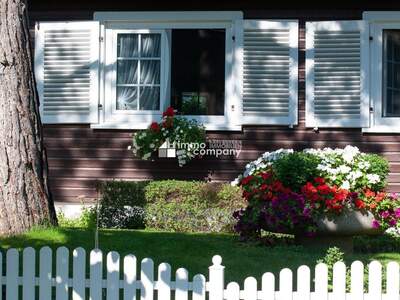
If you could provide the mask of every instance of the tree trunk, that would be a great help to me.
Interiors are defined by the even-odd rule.
[[[38,97],[33,72],[30,44],[26,0],[0,0],[0,234],[13,234],[22,232],[36,225],[46,223],[56,224],[54,205],[48,188],[47,163],[47,158],[43,143],[43,137],[39,112]]]

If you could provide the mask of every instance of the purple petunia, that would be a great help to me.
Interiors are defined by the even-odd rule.
[[[376,229],[380,227],[380,224],[378,220],[373,220],[372,225],[372,227]]]

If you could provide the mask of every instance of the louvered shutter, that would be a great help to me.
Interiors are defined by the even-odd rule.
[[[276,21],[254,20],[244,20],[243,45],[243,124],[267,124],[290,125],[297,124],[297,118],[298,86],[297,82],[298,66],[298,21]]]
[[[369,38],[367,22],[362,21],[336,21],[332,22],[314,22],[306,23],[306,126],[311,127],[367,127],[369,123],[369,98],[368,87],[369,81],[368,77],[369,70],[368,63],[369,49],[368,44]]]
[[[48,22],[38,23],[36,27],[35,46],[35,71],[40,103],[41,118],[43,123],[98,123],[98,91],[99,53],[99,22],[87,21],[89,22]]]

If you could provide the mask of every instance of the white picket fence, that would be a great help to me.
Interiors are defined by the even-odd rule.
[[[36,273],[36,254],[33,248],[24,248],[22,258],[22,276],[19,276],[20,268],[19,263],[20,259],[18,250],[13,249],[7,250],[5,262],[0,254],[0,270],[4,269],[2,264],[6,263],[6,276],[0,276],[0,300],[32,300],[36,299],[77,300],[89,299],[94,300],[106,299],[111,300],[154,300],[157,293],[157,300],[206,300],[237,300],[241,299],[248,300],[346,300],[399,300],[400,269],[396,262],[388,263],[386,269],[386,293],[382,293],[382,265],[376,261],[369,263],[368,293],[364,293],[364,265],[358,261],[351,264],[351,280],[350,293],[346,293],[346,268],[344,263],[338,262],[333,267],[333,291],[328,291],[328,267],[323,264],[318,264],[315,269],[315,287],[312,292],[311,269],[305,265],[297,269],[297,289],[293,288],[293,272],[287,268],[280,271],[277,291],[273,273],[265,273],[262,277],[260,286],[255,278],[249,277],[244,281],[243,290],[237,282],[231,282],[225,288],[224,275],[221,256],[214,256],[209,271],[208,282],[204,275],[196,275],[189,282],[189,272],[183,268],[176,270],[175,281],[171,281],[171,265],[162,262],[155,277],[153,260],[146,258],[141,261],[140,271],[137,267],[137,258],[133,255],[128,255],[123,258],[121,271],[120,255],[116,252],[109,252],[106,257],[105,274],[103,274],[103,253],[99,250],[90,251],[89,277],[86,276],[86,254],[84,249],[80,248],[75,249],[72,254],[72,272],[70,272],[70,254],[68,248],[62,247],[57,249],[55,259],[55,275],[52,271],[53,251],[47,246],[39,251],[39,260],[38,277]]]

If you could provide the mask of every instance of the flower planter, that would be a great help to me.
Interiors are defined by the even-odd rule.
[[[373,214],[370,212],[364,212],[353,210],[349,210],[344,212],[340,215],[336,217],[332,218],[325,217],[318,220],[317,223],[317,235],[324,236],[343,236],[366,235],[374,235],[382,233],[382,230],[378,228],[374,228],[372,225],[374,218]]]
[[[305,247],[315,247],[317,246],[325,248],[334,247],[339,247],[343,251],[350,254],[353,252],[353,236],[358,235],[376,235],[382,233],[382,229],[372,227],[372,223],[374,219],[373,213],[368,212],[364,212],[353,210],[349,210],[344,212],[340,215],[334,218],[328,218],[326,217],[322,218],[317,221],[317,235],[313,237],[309,237],[296,235],[296,242]]]

